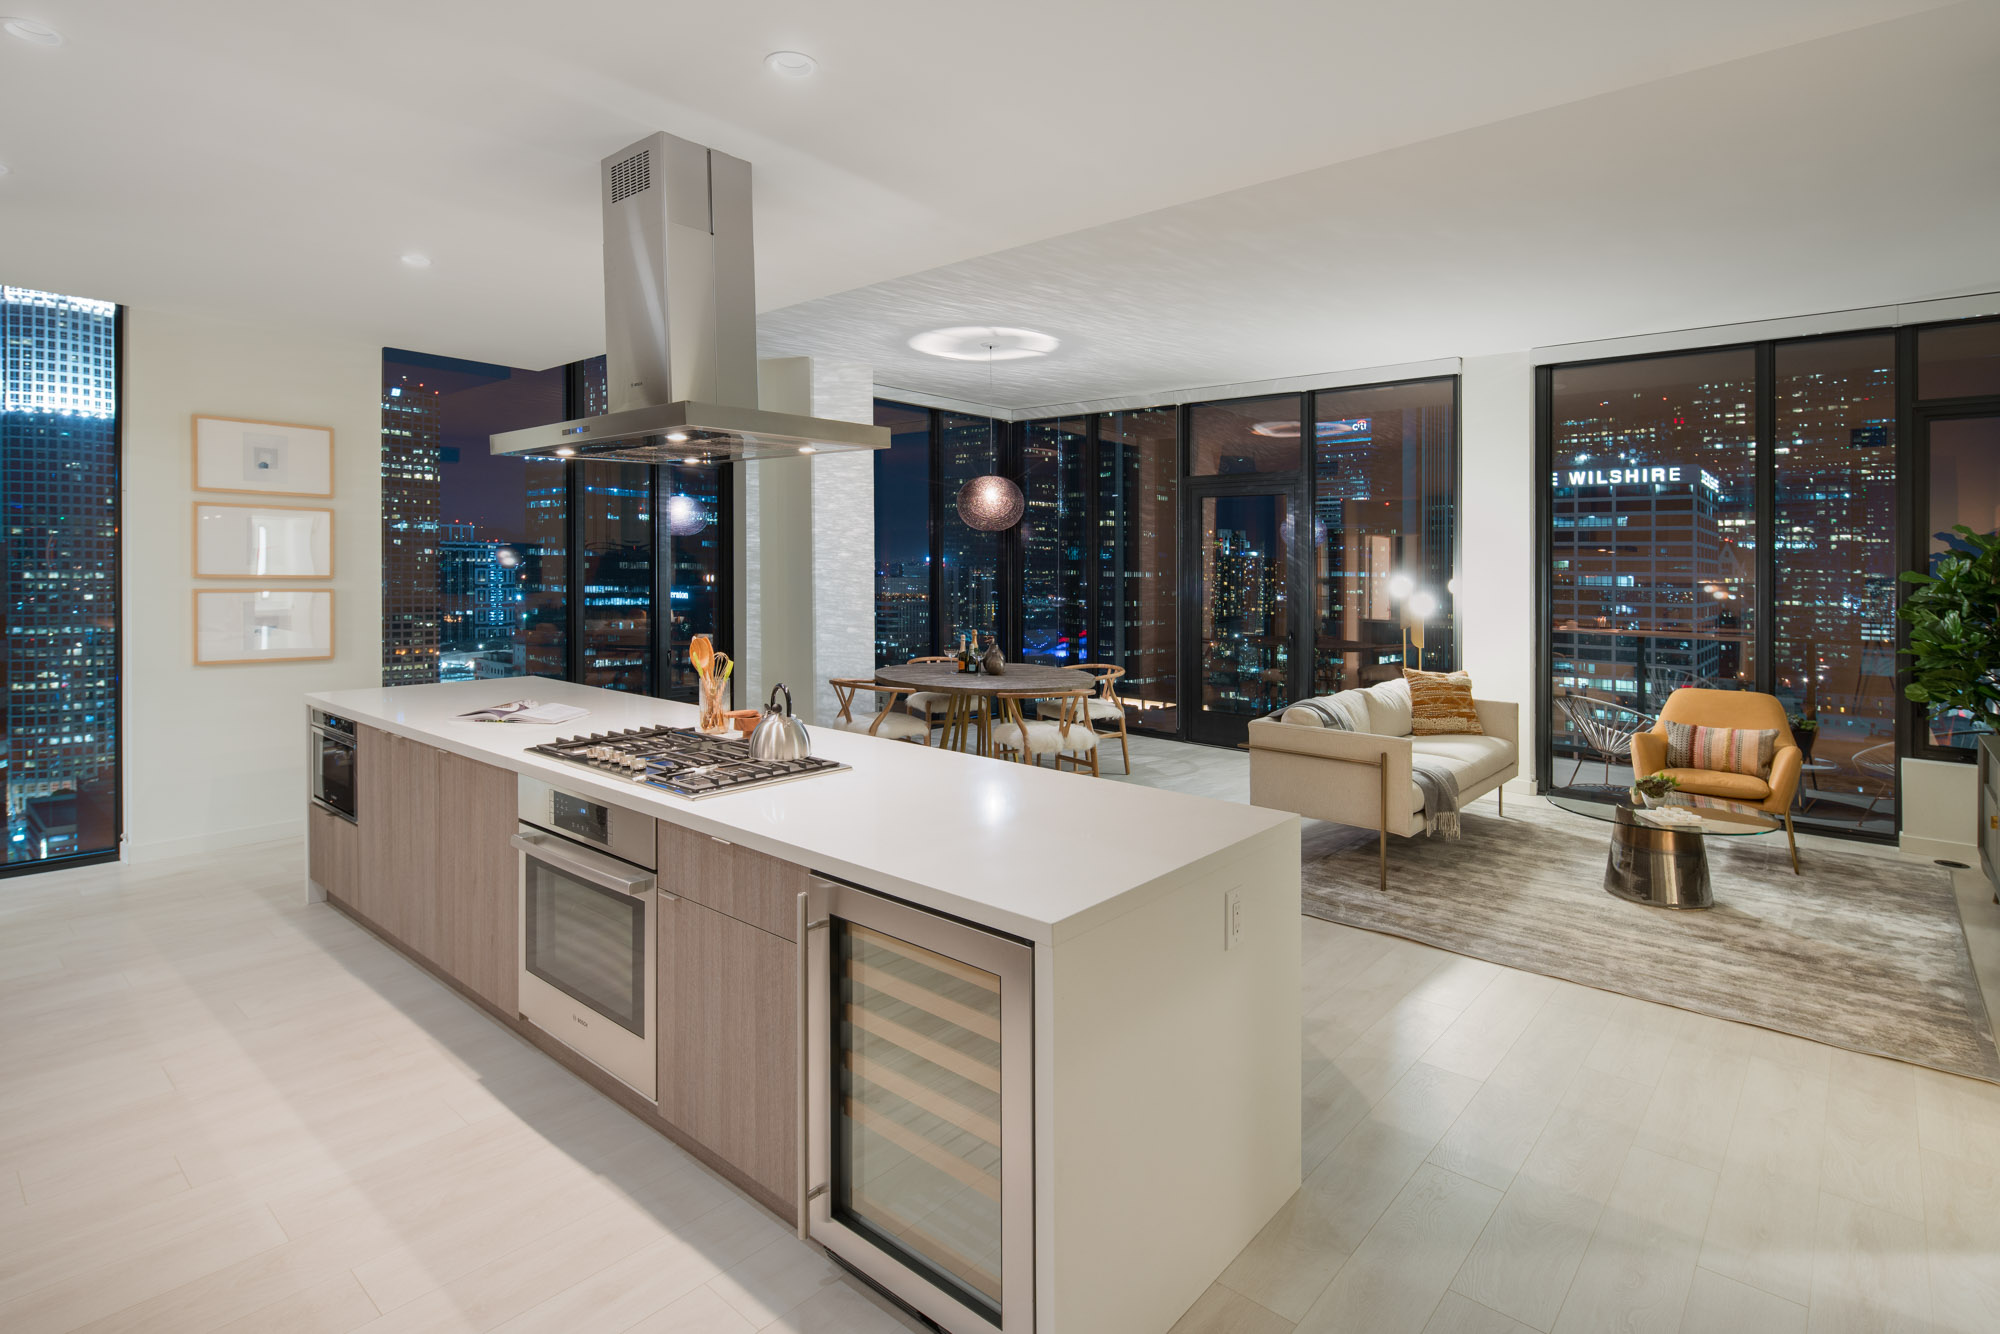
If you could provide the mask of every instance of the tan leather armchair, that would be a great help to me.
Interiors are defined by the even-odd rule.
[[[1800,873],[1791,813],[1804,757],[1794,742],[1784,706],[1775,696],[1753,692],[1685,687],[1671,693],[1653,729],[1632,738],[1633,770],[1637,778],[1665,772],[1674,778],[1681,791],[1742,802],[1783,818],[1793,869]],[[1778,735],[1768,780],[1749,775],[1687,768],[1666,768],[1668,721],[1710,727],[1776,731]]]

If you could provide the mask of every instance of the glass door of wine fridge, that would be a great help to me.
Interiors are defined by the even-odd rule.
[[[839,882],[817,878],[800,902],[801,1011],[805,1028],[800,1231],[953,1334],[1029,1334],[1033,1327],[1032,946]]]

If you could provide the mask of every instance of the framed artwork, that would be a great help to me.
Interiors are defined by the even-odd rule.
[[[333,496],[331,464],[332,432],[329,428],[198,415],[193,416],[194,490],[293,496],[329,497]]]
[[[193,503],[193,571],[196,578],[233,579],[322,579],[333,577],[332,542],[333,512],[329,509],[201,502]]]
[[[330,659],[333,655],[333,591],[296,589],[200,590],[193,591],[195,665],[221,665]]]

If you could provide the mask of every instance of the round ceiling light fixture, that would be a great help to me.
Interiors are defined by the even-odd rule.
[[[794,79],[803,79],[813,74],[817,68],[817,61],[806,53],[788,50],[769,52],[764,62],[769,69],[783,77]]]
[[[709,518],[699,502],[692,497],[684,494],[674,494],[669,497],[665,507],[669,530],[672,535],[685,537],[700,533],[709,526]]]
[[[432,262],[428,256],[419,252],[407,252],[400,257],[403,264],[414,269],[426,269],[430,267]]]
[[[1046,355],[1060,346],[1060,340],[1048,334],[1026,329],[994,326],[960,326],[932,330],[910,337],[908,346],[919,352],[948,359],[979,362],[1009,361]]]
[[[1024,497],[1020,488],[1009,479],[996,475],[986,475],[970,479],[957,493],[956,508],[960,518],[970,527],[981,532],[999,532],[1013,527],[1020,521],[1024,512]]]
[[[0,20],[0,27],[9,35],[29,43],[52,48],[62,46],[66,40],[61,32],[45,23],[21,17],[8,17]]]

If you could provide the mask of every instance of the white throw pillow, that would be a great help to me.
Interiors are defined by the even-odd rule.
[[[1366,688],[1372,732],[1378,735],[1402,737],[1411,735],[1413,708],[1411,695],[1406,681],[1397,678]]]

